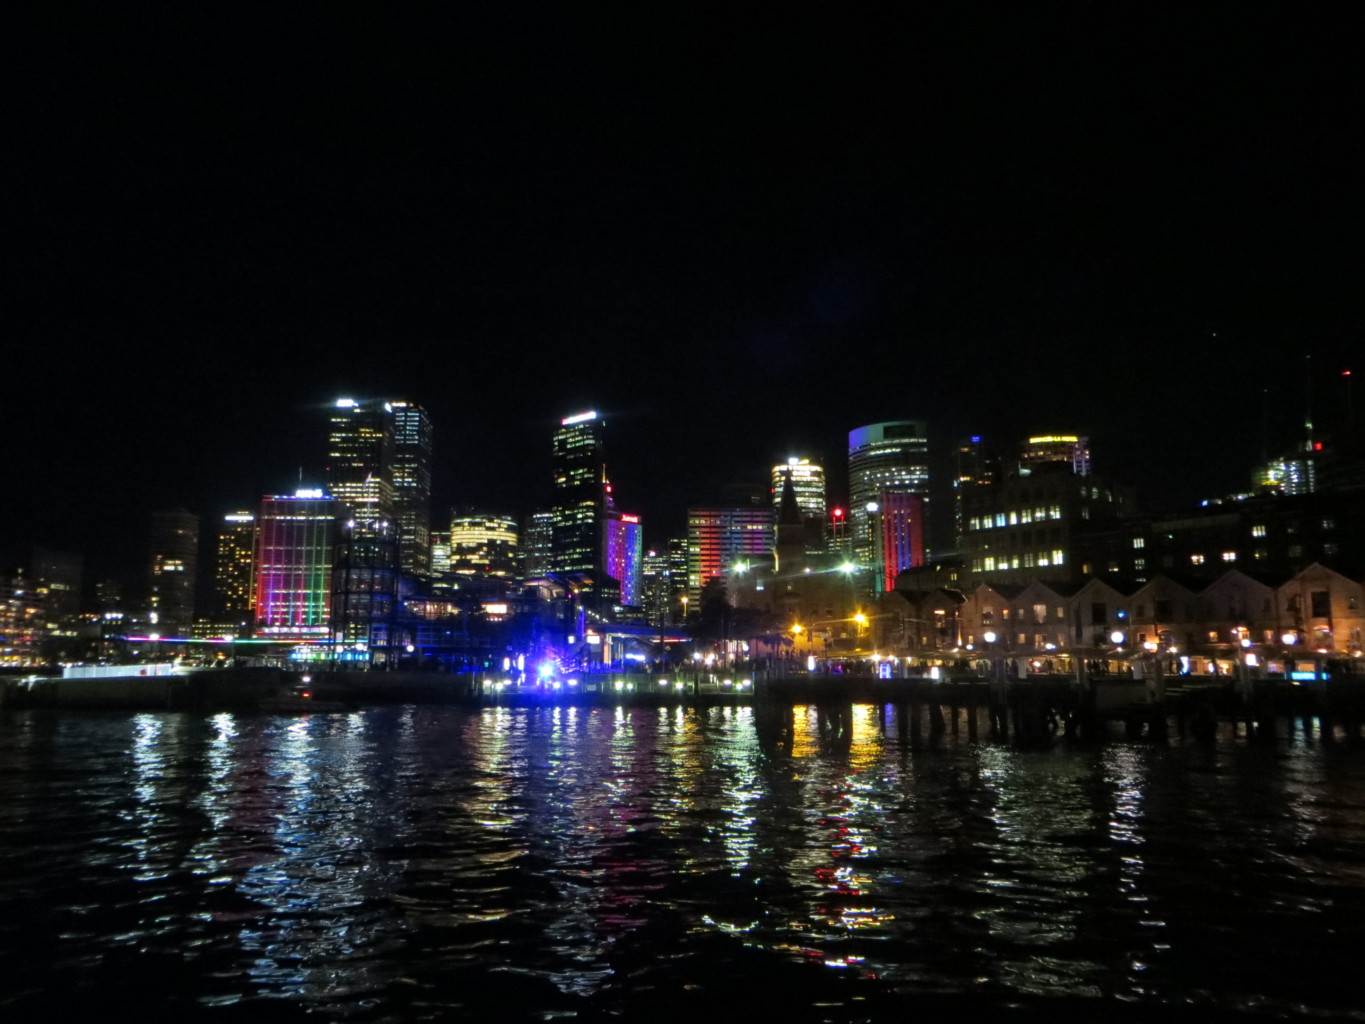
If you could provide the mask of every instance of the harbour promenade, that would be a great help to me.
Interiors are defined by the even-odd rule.
[[[1328,740],[1359,740],[1365,732],[1365,678],[1352,675],[1305,685],[1275,677],[1145,680],[1124,676],[1031,675],[1020,680],[960,673],[946,678],[916,677],[890,678],[853,674],[690,674],[666,677],[649,673],[597,673],[530,686],[479,672],[301,671],[253,668],[209,669],[172,674],[137,674],[137,665],[127,675],[99,678],[30,678],[4,680],[0,708],[132,711],[179,710],[284,713],[337,712],[384,705],[421,704],[514,707],[566,706],[755,707],[767,723],[787,708],[816,705],[836,733],[855,705],[875,705],[880,713],[898,715],[905,733],[929,740],[946,733],[1027,743],[1048,742],[1058,737],[1080,740],[1117,736],[1158,740],[1174,736],[1212,738],[1221,727],[1267,741],[1301,732]]]

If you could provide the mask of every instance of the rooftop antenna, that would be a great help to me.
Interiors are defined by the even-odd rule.
[[[1305,354],[1305,420],[1306,442],[1305,451],[1313,451],[1313,426],[1312,407],[1311,354]]]
[[[1262,410],[1261,463],[1265,464],[1269,462],[1268,447],[1269,419],[1269,388],[1262,388]]]

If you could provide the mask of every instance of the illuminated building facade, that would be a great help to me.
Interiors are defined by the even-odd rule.
[[[394,518],[398,533],[399,563],[404,572],[425,576],[432,571],[430,528],[432,438],[432,424],[426,411],[422,406],[406,401],[393,401],[389,405],[395,423],[390,473],[393,490]]]
[[[190,638],[193,623],[198,553],[199,518],[182,509],[154,513],[152,519],[148,590],[147,625],[148,633],[170,638]]]
[[[515,517],[474,509],[457,509],[452,515],[450,531],[450,570],[459,573],[473,573],[513,578],[518,572],[520,558],[518,524]]]
[[[605,545],[607,574],[620,584],[621,593],[620,600],[622,605],[639,606],[644,600],[643,583],[643,534],[639,515],[615,512],[611,510],[607,519],[607,535]]]
[[[922,421],[889,421],[858,428],[849,433],[849,486],[852,554],[862,564],[871,564],[873,548],[869,506],[879,504],[884,494],[916,494],[927,503],[929,490],[928,440],[926,424]]]
[[[771,506],[747,506],[743,507],[698,507],[689,509],[687,515],[687,591],[691,601],[696,601],[703,587],[709,580],[726,575],[736,563],[751,560],[765,565],[772,559],[775,530],[775,513]]]
[[[869,513],[873,547],[874,589],[880,592],[889,592],[895,589],[895,582],[899,572],[924,565],[924,499],[917,495],[885,491],[876,502],[877,508]]]
[[[330,635],[332,618],[332,575],[339,525],[348,511],[342,503],[318,490],[301,490],[292,496],[268,496],[263,498],[259,517],[255,580],[257,636],[284,639],[325,639]]]
[[[1074,435],[1048,435],[1029,438],[1022,447],[1019,466],[1021,475],[1027,475],[1040,465],[1060,463],[1068,465],[1076,476],[1089,476],[1091,469],[1091,456],[1088,438]]]
[[[581,593],[615,598],[616,583],[608,578],[605,554],[609,489],[606,479],[603,441],[604,421],[596,411],[589,411],[564,418],[553,436],[554,489],[552,510],[553,524],[551,569],[555,573],[580,576],[584,581]]]

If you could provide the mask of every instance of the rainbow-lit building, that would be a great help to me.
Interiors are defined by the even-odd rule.
[[[691,599],[696,600],[705,584],[712,579],[725,576],[739,562],[769,562],[773,552],[775,514],[771,506],[744,506],[740,507],[694,507],[687,511],[687,589]]]
[[[640,517],[634,514],[618,513],[613,510],[608,514],[606,544],[606,568],[608,575],[619,582],[621,590],[621,605],[638,606],[644,602],[643,577],[643,533]]]
[[[290,496],[264,496],[258,521],[258,541],[255,570],[256,630],[257,637],[287,640],[327,639],[331,631],[333,566],[340,522],[346,510],[342,502],[317,490],[301,490]]]
[[[879,592],[894,591],[897,574],[907,569],[924,565],[924,499],[917,495],[895,492],[884,492],[879,495],[874,508],[869,505],[868,511],[871,530],[874,577],[874,588]]]

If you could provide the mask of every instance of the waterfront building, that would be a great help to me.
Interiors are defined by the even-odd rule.
[[[863,565],[870,565],[873,557],[873,541],[870,523],[870,506],[877,505],[884,494],[912,494],[928,501],[930,477],[928,458],[927,428],[923,421],[902,420],[876,423],[849,432],[849,515],[851,522],[851,547],[854,560]]]
[[[465,507],[453,511],[450,528],[450,571],[508,577],[515,577],[519,573],[521,558],[517,517],[480,509]]]
[[[332,620],[332,575],[340,524],[348,511],[342,502],[315,489],[301,489],[293,496],[264,496],[258,520],[259,535],[254,586],[256,597],[256,634],[261,637],[284,639],[325,639],[330,636]]]
[[[1069,466],[1072,472],[1079,476],[1088,476],[1091,471],[1091,457],[1089,439],[1078,435],[1047,435],[1028,438],[1022,447],[1019,462],[1020,475],[1027,475],[1040,465],[1063,464]]]
[[[1365,574],[1365,488],[1292,495],[1260,495],[1206,505],[1176,513],[1126,515],[1114,530],[1096,535],[1079,565],[1083,572],[1114,572],[1141,581],[1159,573],[1211,579],[1234,567],[1263,576],[1290,576],[1319,561],[1354,576]]]
[[[974,580],[1021,583],[1034,578],[1056,581],[1076,580],[1096,572],[1120,574],[1124,567],[1115,561],[1096,569],[1093,551],[1105,549],[1118,529],[1123,515],[1133,506],[1130,491],[1096,476],[1077,476],[1069,463],[1038,463],[1031,474],[1010,477],[994,486],[977,488],[964,502],[965,529],[960,539],[961,554]]]
[[[197,516],[183,509],[153,512],[151,528],[146,617],[148,634],[168,638],[190,638],[194,617],[194,604],[197,576],[199,521]]]
[[[755,561],[765,564],[772,558],[775,518],[772,506],[712,507],[691,507],[687,513],[687,596],[693,603],[697,600],[704,585],[712,579],[724,577],[736,563]]]

